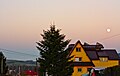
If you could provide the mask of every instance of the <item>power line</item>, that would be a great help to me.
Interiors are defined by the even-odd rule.
[[[27,54],[29,53],[18,52],[14,51],[1,48],[0,49],[1,50],[8,52],[16,53],[24,55],[34,56],[37,57],[35,56],[39,57],[37,55]]]
[[[28,54],[28,53],[19,52],[11,50],[7,50],[7,49],[0,48],[0,50],[6,51],[6,52],[19,53],[19,54],[26,55],[38,57],[37,55]],[[102,39],[96,40],[99,41],[99,40],[102,41],[113,38],[117,36],[120,36],[120,34],[115,34],[117,35],[113,35]],[[92,40],[92,42],[93,42],[93,41]]]
[[[105,38],[103,38],[96,41],[104,41],[115,37],[120,36],[120,34],[115,34],[117,35],[113,35]],[[93,42],[92,40],[91,43]]]
[[[113,38],[113,37],[120,36],[120,34],[118,34],[108,37],[101,39],[101,41]]]

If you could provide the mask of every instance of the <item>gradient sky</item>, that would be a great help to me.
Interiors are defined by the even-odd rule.
[[[60,32],[66,34],[66,39],[72,39],[71,43],[75,43],[77,40],[81,40],[82,44],[83,42],[94,43],[99,42],[103,44],[107,48],[115,48],[119,53],[120,51],[120,36],[118,36],[105,40],[100,40],[117,34],[120,34],[120,0],[0,0],[0,48],[6,49],[14,51],[26,53],[39,56],[39,51],[35,48],[36,44],[35,42],[40,40],[42,39],[40,35],[41,34],[43,29],[48,29],[51,23],[51,22],[55,22],[56,27],[63,30]],[[33,59],[37,58],[34,56],[23,55],[21,54],[4,51],[5,55],[10,59],[24,59],[22,60],[29,59]],[[111,32],[106,32],[107,27],[111,29]]]

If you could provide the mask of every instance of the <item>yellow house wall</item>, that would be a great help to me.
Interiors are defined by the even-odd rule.
[[[74,74],[73,72],[72,76],[83,76],[81,75],[87,73],[87,68],[93,68],[90,66],[84,66],[86,67],[82,66],[84,67],[80,66],[75,66],[74,69]],[[82,68],[82,71],[80,72],[78,72],[78,68]]]
[[[70,56],[75,56],[71,59],[74,60],[75,58],[76,57],[82,57],[82,62],[90,62],[90,60],[86,54],[84,50],[79,43],[78,43],[74,49]],[[79,47],[81,48],[81,52],[76,52],[76,48]]]
[[[119,61],[117,60],[109,60],[106,62],[102,62],[99,60],[92,60],[92,61],[96,68],[97,67],[110,67],[114,66],[119,65]]]
[[[74,61],[76,56],[77,57],[81,57],[82,59],[81,63],[82,62],[90,62],[90,60],[86,54],[84,50],[80,44],[79,42],[74,49],[73,50],[73,51],[70,56],[75,56],[71,59]],[[87,72],[87,68],[92,68],[92,66],[74,66],[74,71],[72,75],[73,76],[81,76],[81,75],[86,73]],[[80,52],[76,52],[76,48],[79,48],[80,46],[81,50]],[[81,68],[82,70],[82,72],[78,72],[78,68]]]

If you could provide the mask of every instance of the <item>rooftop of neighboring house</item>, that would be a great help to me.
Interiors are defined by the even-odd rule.
[[[108,57],[109,60],[119,60],[120,59],[118,54],[115,49],[104,49],[104,46],[100,43],[97,42],[95,45],[91,45],[87,43],[81,44],[81,42],[79,40],[75,43],[77,44],[70,44],[68,47],[69,52],[70,50],[70,54],[71,54],[73,50],[76,46],[79,42],[80,43],[82,47],[88,56],[91,60],[98,60],[100,56],[101,57]]]

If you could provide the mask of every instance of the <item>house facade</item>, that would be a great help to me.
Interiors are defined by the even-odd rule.
[[[78,41],[74,44],[70,44],[68,48],[69,52],[70,50],[69,56],[73,56],[72,60],[74,61],[73,63],[74,67],[74,71],[72,75],[73,76],[81,76],[83,74],[87,73],[90,69],[94,67],[99,68],[104,68],[114,66],[119,65],[119,57],[115,49],[104,49],[103,45],[99,43],[97,43],[94,45],[90,45],[86,43],[85,43],[82,45],[80,41]]]

